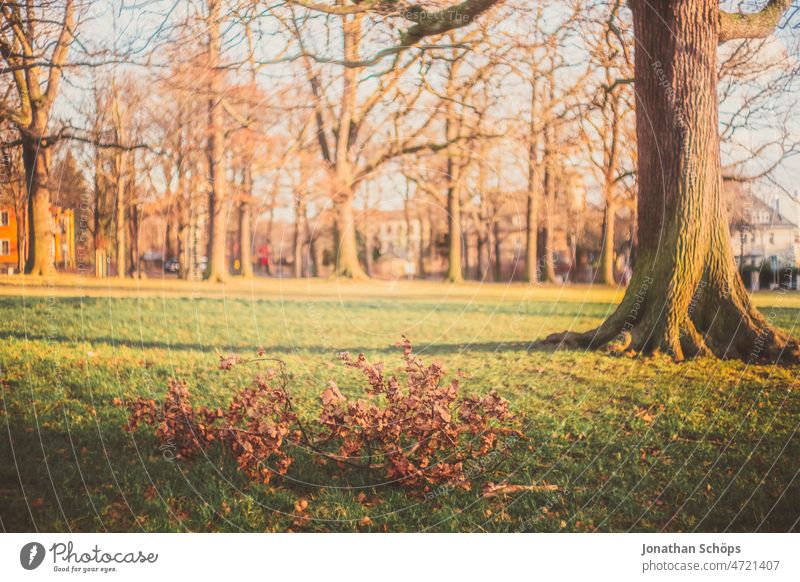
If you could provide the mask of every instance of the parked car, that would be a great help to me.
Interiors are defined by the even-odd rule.
[[[164,263],[164,271],[171,273],[177,273],[181,270],[181,266],[180,261],[176,258],[169,258]],[[208,261],[207,257],[200,257],[198,260],[198,268],[201,273],[206,271],[208,265]]]
[[[180,261],[176,258],[169,258],[164,263],[164,271],[170,273],[175,273],[179,272],[180,268]]]

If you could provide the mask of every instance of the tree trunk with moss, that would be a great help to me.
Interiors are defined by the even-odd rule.
[[[450,145],[447,149],[446,171],[447,187],[448,250],[448,269],[445,277],[447,281],[455,283],[463,282],[462,253],[462,224],[459,176],[456,146]],[[446,104],[446,140],[451,144],[455,141],[458,131],[453,105],[449,100]]]
[[[127,225],[127,213],[128,209],[125,198],[127,189],[126,184],[127,175],[124,166],[124,161],[117,165],[119,172],[117,176],[117,181],[115,187],[115,227],[116,249],[116,266],[118,278],[125,278],[128,274],[126,255],[127,243],[126,231]],[[119,157],[125,159],[120,153]]]
[[[53,264],[52,247],[53,235],[51,225],[49,180],[50,176],[50,148],[40,140],[30,135],[25,135],[23,139],[22,150],[26,184],[28,192],[27,201],[28,240],[27,247],[28,253],[25,265],[25,274],[47,276],[50,272]]]
[[[634,0],[631,4],[637,41],[635,63],[637,134],[639,153],[638,232],[639,242],[634,277],[617,311],[597,329],[583,334],[567,333],[549,337],[549,341],[591,347],[606,346],[615,351],[663,352],[677,360],[704,354],[755,361],[783,358],[797,359],[798,345],[775,329],[754,307],[735,268],[730,246],[728,222],[722,198],[717,90],[717,45],[721,41],[719,0]]]
[[[607,194],[604,208],[603,235],[601,254],[600,258],[599,281],[605,285],[615,285],[614,273],[615,253],[614,243],[616,214],[616,206]]]
[[[458,185],[452,182],[448,187],[447,196],[448,238],[448,269],[445,277],[448,282],[457,283],[463,282],[462,261],[461,205]],[[448,174],[453,163],[452,160],[448,160]]]
[[[246,279],[253,279],[252,246],[252,219],[251,202],[248,200],[242,200],[239,205],[239,232],[240,264],[240,272],[242,277]]]
[[[208,204],[209,217],[208,230],[208,268],[206,276],[210,281],[224,282],[228,277],[228,268],[226,260],[226,238],[229,209],[227,197],[224,140],[224,121],[221,103],[222,95],[222,73],[220,69],[221,45],[220,21],[222,17],[220,0],[209,0],[208,5],[209,12],[208,19],[208,139],[206,149],[209,185]]]
[[[544,129],[545,147],[543,157],[544,174],[543,178],[544,194],[544,236],[543,261],[541,277],[544,282],[551,283],[556,283],[556,276],[554,258],[554,237],[557,187],[556,176],[556,170],[555,147],[552,127],[548,124]]]
[[[239,247],[240,273],[243,278],[248,279],[253,279],[253,273],[252,248],[253,243],[252,238],[252,195],[253,187],[252,170],[249,164],[244,170],[243,189],[243,199],[239,201],[239,227],[238,231],[239,235]]]
[[[359,260],[358,251],[355,218],[352,201],[352,196],[347,196],[337,203],[337,220],[338,246],[336,260],[336,276],[357,279],[367,279],[368,277]]]
[[[336,257],[336,276],[357,279],[367,279],[368,277],[359,260],[353,201],[355,194],[355,187],[352,154],[353,141],[352,136],[358,90],[358,72],[356,68],[344,67],[341,109],[337,139],[335,167],[335,176],[337,191],[334,197],[337,212],[336,216],[339,241]],[[345,17],[343,21],[343,46],[345,58],[350,61],[358,60],[363,15],[356,15],[352,17]]]
[[[537,82],[534,78],[531,82],[531,99],[530,112],[531,116],[528,139],[528,161],[526,226],[525,280],[532,284],[537,283],[539,277],[537,240],[538,236],[540,198],[538,171],[539,167],[538,154],[539,147],[536,117],[537,87]]]

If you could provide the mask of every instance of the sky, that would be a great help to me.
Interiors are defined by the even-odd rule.
[[[83,59],[102,50],[125,52],[137,65],[116,65],[117,70],[142,70],[144,66],[169,67],[168,52],[164,49],[171,41],[190,46],[192,38],[184,27],[173,27],[172,22],[198,17],[198,3],[168,0],[96,0],[88,4],[79,34],[80,46],[73,50],[74,59]],[[68,72],[57,112],[58,116],[85,123],[84,113],[91,108],[91,78],[86,75],[74,75],[74,69]],[[796,66],[800,57],[800,12],[788,20],[765,51],[764,59],[784,60],[788,66]],[[285,41],[275,34],[278,25],[272,18],[260,18],[260,27],[256,32],[258,61],[268,62],[287,54]],[[774,174],[773,179],[782,187],[791,191],[800,191],[800,155],[786,160]],[[269,88],[278,82],[295,78],[298,70],[295,64],[282,63],[262,67],[259,78],[262,85]],[[242,60],[246,46],[241,26],[234,23],[225,28],[225,49],[229,60]],[[320,22],[311,40],[317,52],[337,57],[338,38],[328,39]],[[498,168],[493,178],[515,188],[523,186],[524,174],[516,163],[514,167]],[[736,138],[744,146],[756,147],[761,140],[769,140],[775,131],[760,128],[739,133]],[[789,123],[791,132],[800,142],[800,107],[793,107],[797,94],[783,95],[784,102],[776,104],[776,108],[795,109],[797,114],[791,116]],[[388,31],[375,39],[374,43],[393,42]],[[397,180],[383,179],[387,189],[398,191]],[[509,117],[517,116],[518,122],[528,123],[521,107]],[[394,202],[388,201],[389,206],[397,206],[399,197],[395,197]],[[753,171],[760,169],[755,165]]]

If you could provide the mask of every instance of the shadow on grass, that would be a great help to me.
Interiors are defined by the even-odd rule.
[[[488,501],[480,499],[480,481],[472,492],[450,491],[428,502],[395,486],[370,487],[378,477],[354,470],[343,471],[332,463],[321,467],[312,457],[298,454],[287,478],[276,478],[269,486],[251,482],[236,470],[234,459],[224,458],[216,448],[193,461],[177,461],[160,449],[151,433],[124,433],[124,413],[118,408],[99,411],[98,424],[87,423],[63,431],[55,417],[40,422],[38,427],[11,416],[0,440],[0,525],[3,531],[284,531],[292,529],[315,531],[359,531],[359,517],[371,512],[374,521],[385,515],[392,531],[417,531],[436,525],[441,531],[471,531],[476,523],[483,523]],[[602,531],[623,531],[632,525],[633,531],[690,531],[699,522],[699,531],[786,531],[798,529],[800,486],[792,467],[777,467],[757,481],[750,478],[730,481],[726,489],[721,488],[728,479],[722,472],[710,490],[723,492],[722,498],[704,497],[704,467],[723,451],[709,450],[707,459],[696,468],[690,466],[678,489],[663,495],[664,479],[679,475],[669,468],[642,484],[647,466],[630,468],[630,472],[613,477],[607,488],[607,470],[587,473],[586,459],[612,455],[603,439],[590,439],[574,450],[563,467],[546,478],[560,487],[550,500],[530,495],[498,500],[499,506],[510,512],[504,521],[483,524],[491,531],[511,531],[523,524],[532,531],[559,531],[560,519],[569,519],[566,529],[573,530],[582,512],[590,514],[599,525],[610,509],[626,504],[611,524],[600,525]],[[572,445],[543,434],[531,434],[532,442],[551,450],[530,468],[535,474],[515,475],[514,480],[533,480]],[[771,454],[763,454],[749,462],[738,453],[728,461],[733,468],[750,462],[767,467]],[[310,501],[313,520],[298,519],[296,504],[302,498]],[[519,450],[509,462],[516,466],[528,459],[527,450]],[[614,450],[627,451],[631,443],[622,440],[610,444]],[[536,509],[549,506],[556,515],[553,520]],[[654,515],[650,521],[635,521],[650,510]],[[365,506],[363,495],[379,504]],[[653,507],[653,498],[664,502]],[[606,491],[597,497],[598,487]]]
[[[159,340],[134,340],[105,336],[69,337],[62,334],[47,334],[27,333],[20,331],[2,331],[0,335],[0,340],[7,339],[48,342],[53,342],[69,345],[86,342],[93,344],[103,344],[113,348],[120,347],[145,350],[183,351],[209,353],[220,351],[241,354],[251,354],[257,351],[257,347],[191,342],[174,342]],[[461,343],[420,343],[415,345],[415,351],[421,355],[440,355],[475,352],[488,353],[519,352],[554,352],[555,348],[537,341],[529,342],[483,342]],[[399,348],[391,343],[381,347],[354,346],[276,345],[264,345],[266,353],[279,354],[329,354],[335,357],[339,352],[362,353],[397,353]]]
[[[41,424],[38,428],[13,420],[0,438],[0,457],[10,460],[0,468],[0,530],[7,532],[42,531],[100,532],[183,531],[259,531],[290,528],[295,518],[295,504],[298,498],[307,497],[320,489],[300,481],[277,477],[268,485],[252,482],[238,471],[235,460],[213,446],[194,460],[176,460],[171,448],[159,445],[153,435],[143,432],[132,435],[122,429],[124,422],[108,422],[101,431],[86,426],[65,431]],[[302,452],[295,453],[294,470],[300,474],[313,475],[316,482],[332,482],[334,468],[319,467]],[[351,472],[348,476],[350,486],[366,482],[365,476]],[[357,506],[357,489],[353,489],[351,504]]]

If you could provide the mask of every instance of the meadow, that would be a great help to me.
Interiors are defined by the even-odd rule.
[[[0,278],[0,361],[2,376],[0,456],[0,525],[4,531],[576,531],[787,531],[800,529],[800,398],[796,383],[798,368],[701,359],[678,365],[663,357],[633,358],[539,346],[532,342],[556,331],[588,329],[608,315],[622,292],[607,288],[393,282],[353,283],[330,281],[236,281],[224,286],[159,280],[117,282],[61,277],[45,280]],[[263,486],[246,479],[227,458],[212,452],[192,462],[177,461],[160,451],[152,432],[125,433],[126,409],[115,404],[141,396],[160,398],[170,377],[184,379],[199,403],[220,404],[253,379],[253,367],[219,370],[220,354],[255,355],[259,349],[285,362],[291,374],[291,393],[302,415],[314,416],[327,380],[334,379],[346,394],[360,395],[364,379],[336,361],[339,351],[360,352],[394,370],[401,366],[396,341],[406,334],[425,361],[441,361],[468,393],[481,394],[496,388],[509,402],[526,437],[475,478],[472,490],[444,489],[428,497],[383,482],[382,476],[354,469],[344,471],[300,456],[286,476]],[[800,311],[800,293],[758,293],[756,303],[779,326],[794,333]],[[489,498],[480,493],[487,482],[553,486]]]

